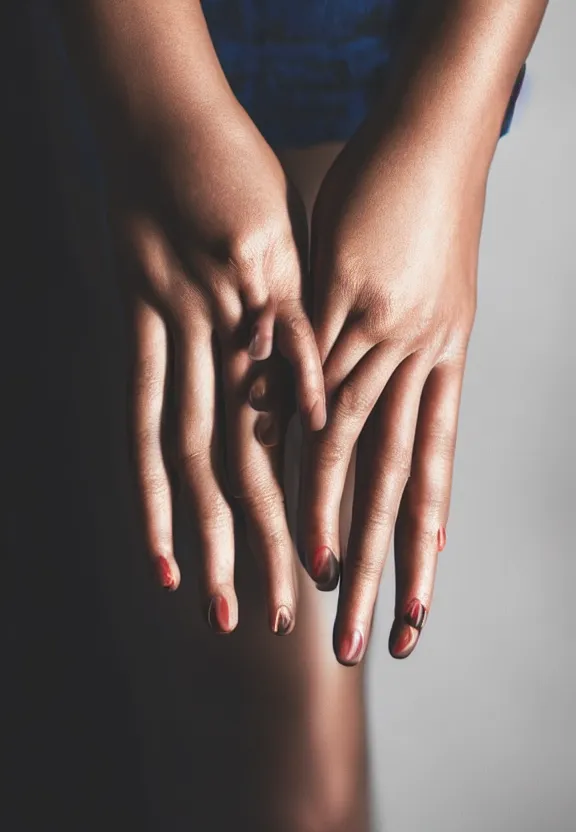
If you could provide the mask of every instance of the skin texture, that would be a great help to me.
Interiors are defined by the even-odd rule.
[[[546,4],[542,2],[429,3],[417,18],[408,51],[381,106],[373,111],[327,172],[314,207],[311,236],[311,267],[314,300],[313,321],[324,372],[328,409],[327,427],[305,441],[297,545],[313,579],[341,572],[338,609],[334,630],[334,650],[342,664],[356,664],[365,653],[386,555],[394,537],[396,566],[396,609],[388,646],[393,657],[405,658],[413,651],[430,610],[438,552],[444,548],[460,399],[467,348],[475,314],[478,253],[487,178],[511,88],[535,36]],[[345,558],[340,548],[340,515],[351,466],[355,480],[351,532]]]
[[[265,566],[271,629],[287,633],[294,624],[297,598],[295,568],[279,479],[282,439],[289,414],[284,357],[292,366],[306,431],[297,542],[301,558],[323,590],[334,588],[342,571],[334,638],[334,650],[342,664],[356,664],[365,653],[383,565],[393,534],[396,539],[397,604],[389,646],[400,659],[412,652],[431,606],[436,559],[447,520],[459,401],[467,346],[475,311],[477,259],[487,177],[511,89],[533,41],[546,5],[542,0],[445,0],[423,4],[389,90],[326,174],[313,211],[310,260],[314,333],[304,313],[304,279],[308,262],[304,209],[277,159],[231,94],[213,51],[198,3],[171,0],[161,7],[147,0],[110,4],[92,0],[80,9],[64,3],[76,47],[101,127],[112,188],[112,219],[124,268],[135,336],[134,435],[148,546],[166,588],[178,587],[179,571],[173,555],[169,450],[162,440],[163,429],[176,438],[175,465],[195,513],[204,560],[203,587],[209,621],[219,633],[233,630],[239,617],[234,584],[234,533],[230,500],[240,500],[251,546]],[[351,535],[346,560],[342,556],[339,535],[342,494],[357,449]],[[225,413],[225,438],[217,428]]]
[[[137,473],[148,549],[164,588],[175,590],[181,577],[174,555],[172,524],[174,472],[186,493],[196,521],[204,566],[201,584],[207,620],[217,633],[231,632],[238,623],[238,607],[234,584],[234,530],[232,502],[242,510],[251,546],[263,568],[269,602],[269,623],[274,632],[285,635],[294,627],[297,599],[294,558],[279,477],[283,435],[290,413],[294,386],[303,420],[311,431],[323,427],[326,415],[322,371],[310,321],[303,308],[303,271],[307,248],[308,226],[304,205],[277,158],[233,96],[217,64],[198,4],[170,1],[161,15],[156,5],[129,1],[114,6],[93,2],[66,17],[100,131],[110,193],[110,216],[134,341],[132,419]],[[275,420],[250,406],[264,401],[261,390],[279,389]],[[188,82],[191,77],[206,82],[204,88]],[[153,85],[160,74],[163,79],[160,90]],[[78,55],[83,38],[86,51]]]
[[[311,426],[324,424],[324,392],[316,345],[301,300],[302,270],[296,234],[306,237],[306,218],[296,193],[287,198],[288,184],[281,165],[240,108],[232,106],[200,125],[202,140],[189,133],[162,157],[167,160],[157,189],[140,194],[132,185],[144,172],[139,162],[129,178],[116,179],[111,215],[125,273],[131,277],[127,292],[134,316],[135,350],[134,389],[134,422],[137,464],[150,552],[171,570],[175,589],[180,579],[172,545],[171,491],[167,466],[167,447],[161,443],[162,422],[168,423],[168,437],[174,439],[174,464],[196,517],[205,566],[202,588],[211,610],[208,621],[221,633],[235,628],[238,616],[234,584],[234,536],[231,498],[241,505],[253,549],[264,566],[270,603],[270,627],[285,634],[292,628],[297,604],[292,547],[285,516],[282,490],[275,472],[278,464],[279,421],[272,426],[250,406],[249,395],[271,374],[284,374],[278,357],[256,363],[250,353],[268,359],[275,327],[278,350],[293,361],[301,410]],[[218,409],[225,413],[225,428],[218,430]]]
[[[239,308],[239,271],[224,252],[251,208],[262,223],[259,197],[288,232],[288,262],[301,264],[298,199],[288,200],[289,185],[267,150],[231,101],[196,19],[191,29],[178,25],[178,13],[194,4],[166,3],[161,7],[175,26],[167,36],[171,57],[160,50],[157,17],[149,30],[137,28],[138,19],[129,22],[132,45],[129,50],[110,16],[147,3],[89,4],[93,35],[115,35],[103,63],[95,59],[97,85],[115,92],[96,102],[96,110],[112,107],[121,117],[111,129],[110,118],[102,131],[114,184],[114,215],[136,341],[135,430],[149,547],[158,560],[160,578],[171,589],[179,577],[171,546],[172,464],[161,423],[181,440],[175,455],[184,506],[196,505],[196,520],[204,546],[201,572],[205,601],[222,591],[205,612],[216,620],[216,630],[229,629],[238,609],[234,606],[236,587],[242,601],[242,626],[230,637],[216,639],[191,613],[195,600],[186,581],[169,609],[177,609],[188,641],[169,669],[177,679],[166,691],[166,680],[150,672],[141,688],[153,711],[165,713],[167,726],[195,758],[181,793],[193,796],[195,816],[211,829],[246,819],[251,829],[367,830],[366,751],[361,667],[341,667],[327,649],[337,593],[317,593],[297,562],[283,526],[279,539],[296,577],[269,583],[266,601],[270,627],[276,620],[283,593],[269,595],[280,584],[299,594],[299,625],[289,639],[275,640],[263,626],[264,606],[242,532],[232,526],[228,498],[216,459],[225,420],[216,387],[224,386],[227,327],[217,327],[228,306],[218,304],[206,275],[215,274]],[[342,664],[351,662],[342,654],[353,631],[363,627],[359,662],[368,644],[372,606],[400,494],[400,521],[395,525],[401,583],[390,647],[397,656],[409,655],[425,622],[437,548],[443,547],[447,499],[439,505],[434,495],[448,491],[460,369],[474,312],[475,265],[487,166],[505,101],[507,79],[528,48],[526,29],[520,32],[500,95],[489,89],[494,112],[479,143],[468,146],[484,150],[477,167],[454,151],[461,143],[464,120],[445,121],[462,97],[453,92],[435,102],[428,96],[427,120],[420,119],[425,74],[406,87],[405,105],[390,122],[378,113],[338,159],[324,185],[313,217],[314,324],[334,409],[317,443],[307,437],[306,458],[330,449],[330,436],[341,439],[337,456],[321,459],[303,500],[300,536],[307,551],[327,541],[345,562],[334,647]],[[255,426],[262,413],[277,427],[277,436],[291,413],[273,387],[283,377],[273,354],[273,371],[254,374],[247,359],[252,327],[234,351],[241,373],[237,424]],[[190,461],[188,419],[196,415],[171,404],[171,357],[200,320],[206,361],[199,365],[194,404],[210,403],[199,428],[212,454],[198,445]],[[298,186],[309,215],[329,159],[313,152],[281,154],[285,171]],[[274,501],[264,502],[264,562],[269,509],[283,499],[269,458],[255,441],[254,430],[238,434],[238,451],[273,490]],[[236,203],[211,204],[226,173],[247,196],[266,170],[264,191],[236,211]],[[206,94],[200,103],[177,79],[189,78],[187,36],[197,36],[195,54]],[[154,57],[155,75],[166,80],[153,107],[142,91],[149,88],[143,56]],[[244,176],[236,157],[227,159],[219,136],[238,124],[238,135],[227,143],[257,177]],[[298,470],[289,469],[284,486],[294,528]],[[221,168],[210,171],[211,152],[195,170],[194,156],[204,143],[213,145]],[[185,779],[173,759],[162,759],[166,783]],[[317,491],[324,462],[336,471],[327,494]],[[297,423],[291,422],[286,459],[297,460]],[[454,167],[445,164],[446,179],[436,161],[438,149],[447,144]],[[217,103],[214,109],[229,114],[216,128],[206,99]],[[365,391],[352,386],[357,367],[366,372]],[[357,417],[371,395],[377,401],[364,422]],[[237,557],[234,591],[228,583],[234,544]],[[413,436],[408,488],[401,489],[408,469],[405,453]],[[258,224],[247,240],[270,241]],[[346,554],[357,473],[353,536]],[[168,811],[174,796],[173,783],[162,792]],[[401,432],[389,414],[407,413]],[[200,476],[183,463],[201,460]],[[157,771],[160,755],[150,754],[150,770]],[[133,50],[139,54],[138,71],[131,75]],[[376,498],[383,493],[390,507],[383,512]],[[415,418],[416,401],[431,401]],[[440,490],[427,491],[438,484],[431,473],[443,474]],[[377,355],[374,374],[364,358]]]

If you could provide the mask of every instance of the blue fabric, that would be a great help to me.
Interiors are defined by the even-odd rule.
[[[204,0],[202,6],[217,54],[234,93],[272,146],[304,146],[327,141],[346,141],[361,123],[380,90],[396,50],[401,44],[419,0]],[[508,131],[523,77],[523,71],[518,80],[503,123],[502,136]]]

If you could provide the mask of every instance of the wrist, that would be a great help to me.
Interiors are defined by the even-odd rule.
[[[152,0],[125,0],[121,3],[110,3],[106,0],[87,0],[80,4],[66,0],[59,0],[63,25],[71,57],[85,90],[96,128],[106,145],[115,145],[120,141],[154,143],[171,134],[189,130],[192,125],[200,123],[205,115],[227,106],[234,98],[217,58],[198,1],[168,0],[158,5]]]
[[[547,0],[510,0],[504,4],[499,0],[430,0],[420,4],[405,38],[404,51],[399,54],[389,87],[374,117],[386,132],[414,133],[422,144],[437,153],[452,156],[455,163],[488,168],[500,137],[519,76],[539,27]]]

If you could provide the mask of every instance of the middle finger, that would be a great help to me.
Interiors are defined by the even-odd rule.
[[[230,343],[223,343],[222,348],[224,387],[227,433],[228,470],[233,495],[240,500],[246,521],[249,540],[266,575],[270,628],[277,634],[282,635],[292,631],[295,621],[297,595],[293,545],[287,523],[283,493],[279,480],[277,463],[281,448],[267,448],[258,439],[261,421],[269,418],[269,414],[258,414],[250,405],[248,394],[253,377],[257,371],[245,350],[238,350]]]
[[[371,350],[357,365],[336,391],[329,404],[328,422],[324,430],[308,437],[304,450],[299,503],[299,547],[310,575],[319,584],[334,584],[334,573],[338,574],[338,564],[340,557],[339,522],[341,501],[352,451],[364,425],[388,380],[403,357],[397,347],[381,344]]]
[[[396,369],[360,437],[356,467],[356,479],[351,530],[343,572],[335,631],[335,652],[340,661],[347,664],[355,664],[361,659],[366,648],[382,573],[387,556],[403,491],[410,475],[411,461],[421,395],[431,364],[424,357],[414,354],[407,359]]]

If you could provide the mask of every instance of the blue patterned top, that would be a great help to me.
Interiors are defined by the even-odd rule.
[[[203,0],[202,6],[220,62],[235,94],[272,146],[304,146],[327,141],[346,141],[361,123],[382,86],[395,52],[402,43],[420,0]],[[503,125],[502,134],[508,132],[515,103],[523,78],[523,71],[517,82]]]

